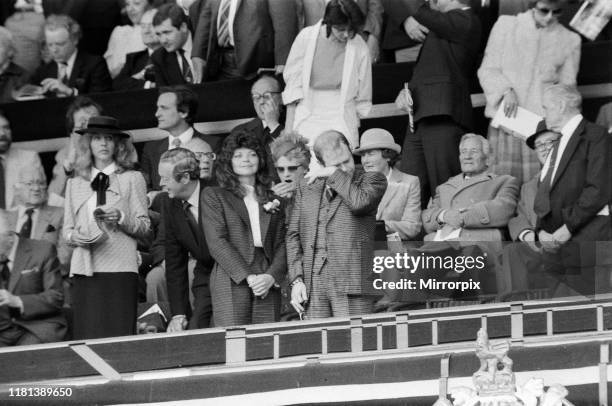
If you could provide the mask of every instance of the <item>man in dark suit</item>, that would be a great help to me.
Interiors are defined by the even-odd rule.
[[[165,4],[159,8],[153,19],[153,25],[157,36],[162,47],[153,53],[151,57],[155,70],[156,84],[158,87],[172,85],[194,83],[194,70],[190,58],[192,51],[192,38],[189,29],[189,19],[181,7],[175,4]]]
[[[160,47],[159,41],[153,29],[152,22],[156,10],[152,9],[145,12],[142,17],[140,22],[141,34],[143,43],[147,48],[144,50],[126,54],[126,62],[118,75],[113,81],[113,90],[146,89],[154,87],[155,73],[151,58],[152,53]]]
[[[404,0],[391,3],[388,13],[397,16],[399,21],[404,21],[404,30],[418,40],[422,34],[422,25],[429,30],[418,57],[410,83],[410,88],[414,102],[415,133],[407,132],[403,148],[402,165],[406,173],[419,176],[421,187],[421,201],[425,208],[430,197],[435,195],[436,187],[461,172],[458,155],[460,137],[472,128],[472,109],[469,83],[474,73],[477,54],[480,46],[481,26],[479,19],[469,6],[471,0],[432,0],[429,4],[422,0]]]
[[[31,78],[32,83],[42,86],[45,93],[52,94],[59,97],[74,96],[79,94],[110,91],[112,82],[105,60],[101,56],[92,55],[76,49],[81,37],[81,30],[79,24],[70,17],[65,15],[52,15],[47,18],[45,25],[45,39],[52,61],[44,64],[39,67]]]
[[[612,161],[612,144],[606,129],[586,121],[580,113],[581,95],[575,87],[554,84],[543,92],[543,106],[547,127],[561,133],[559,143],[552,149],[542,170],[534,205],[535,212],[538,216],[536,230],[544,250],[547,269],[559,278],[559,285],[555,294],[588,294],[601,289],[609,290],[609,270],[599,270],[602,266],[598,259],[602,256],[595,241],[609,241],[612,237],[609,208],[612,183],[611,165]]]
[[[243,78],[250,79],[256,75],[259,68],[275,68],[277,73],[281,73],[298,30],[296,7],[294,1],[280,0],[208,0],[202,10],[195,34],[192,57],[195,71],[195,84],[205,80]]]
[[[320,165],[309,172],[309,179],[300,183],[296,192],[295,202],[287,235],[287,261],[289,268],[289,281],[292,287],[291,303],[298,312],[305,312],[309,318],[321,318],[333,316],[345,317],[350,315],[370,313],[373,301],[363,294],[372,292],[370,277],[372,271],[376,212],[387,186],[387,180],[383,174],[376,172],[366,172],[361,168],[355,168],[348,141],[342,134],[335,131],[329,131],[320,135],[315,141],[314,152]]]
[[[58,341],[62,340],[66,332],[66,322],[61,313],[63,302],[63,291],[59,265],[53,245],[47,242],[19,238],[12,230],[7,212],[0,210],[0,346],[24,345]]]
[[[195,154],[191,151],[184,148],[177,148],[166,152],[160,158],[159,171],[162,187],[168,191],[167,197],[162,199],[162,216],[164,237],[166,277],[172,319],[167,327],[170,332],[184,330],[189,323],[189,329],[209,327],[212,314],[212,305],[209,284],[210,272],[213,264],[204,235],[200,211],[204,187],[210,184],[205,180],[200,180],[200,166]],[[192,291],[194,296],[194,311],[188,324],[188,319],[191,314],[191,308],[189,298],[189,285],[188,270],[189,254],[198,261],[194,271]]]
[[[178,147],[188,148],[192,138],[199,138],[205,141],[216,151],[221,139],[219,138],[197,132],[193,127],[194,120],[198,105],[198,97],[193,91],[183,85],[161,88],[157,103],[156,117],[158,121],[158,128],[168,132],[168,136],[162,139],[148,142],[144,145],[141,161],[141,168],[149,191],[160,191],[158,167],[160,157],[165,151]],[[149,197],[152,202],[155,193],[150,193]]]

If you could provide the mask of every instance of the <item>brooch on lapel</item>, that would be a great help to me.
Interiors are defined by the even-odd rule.
[[[274,199],[274,200],[268,202],[263,205],[264,210],[268,213],[277,213],[279,210],[280,205],[280,201],[278,199]]]
[[[37,273],[39,272],[39,268],[38,267],[34,267],[31,269],[22,270],[21,272],[22,276],[24,274]]]

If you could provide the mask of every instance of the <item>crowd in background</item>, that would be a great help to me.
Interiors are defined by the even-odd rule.
[[[0,346],[136,334],[139,302],[160,305],[166,331],[362,314],[374,311],[423,308],[433,300],[482,301],[527,298],[535,290],[543,297],[586,296],[611,290],[610,252],[593,242],[611,240],[612,142],[604,106],[599,127],[581,116],[581,96],[576,87],[582,42],[580,36],[559,22],[567,0],[529,0],[512,15],[499,16],[487,38],[482,61],[479,57],[485,31],[471,0],[321,0],[71,1],[17,0],[6,11],[5,27],[0,27],[0,103],[39,97],[73,97],[65,116],[69,142],[56,153],[52,179],[48,182],[37,153],[13,147],[10,118],[0,115]],[[234,128],[223,141],[194,128],[199,99],[191,87],[204,81],[252,79],[251,98],[257,117]],[[410,114],[410,123],[401,146],[387,129],[373,128],[359,134],[360,122],[372,109],[372,65],[389,59],[415,62],[410,84],[399,90],[396,105]],[[89,95],[105,91],[158,88],[155,119],[166,137],[146,143],[138,155],[128,132]],[[487,257],[483,268],[457,272],[440,264],[408,274],[395,266],[384,271],[384,283],[415,280],[434,272],[439,281],[472,283],[469,290],[376,288],[372,272],[373,257],[398,253],[431,258]],[[475,134],[470,80],[476,75],[485,94],[487,119],[500,110],[511,118],[522,108],[544,117],[536,130],[524,138],[491,124],[486,135]]]

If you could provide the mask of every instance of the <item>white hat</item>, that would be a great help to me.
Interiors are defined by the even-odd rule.
[[[361,137],[360,147],[354,150],[353,153],[361,155],[365,151],[375,149],[391,149],[399,154],[401,151],[401,146],[396,143],[391,133],[386,130],[378,128],[373,128],[364,132]]]

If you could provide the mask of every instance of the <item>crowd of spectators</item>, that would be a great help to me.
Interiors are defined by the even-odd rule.
[[[12,2],[0,33],[0,103],[33,98],[73,98],[66,114],[67,144],[57,152],[50,183],[37,153],[13,147],[10,120],[0,111],[0,346],[136,334],[139,302],[161,305],[161,329],[169,331],[360,314],[403,307],[423,308],[432,300],[487,301],[515,298],[537,289],[545,297],[584,296],[611,291],[610,251],[594,242],[612,240],[610,217],[612,178],[612,141],[607,128],[588,122],[581,114],[581,96],[576,87],[581,47],[581,37],[559,22],[566,0],[527,0],[517,14],[500,16],[488,37],[482,61],[478,58],[485,29],[470,0],[181,0],[68,1],[20,0]],[[225,139],[200,132],[194,126],[200,100],[192,87],[204,81],[251,79],[251,98],[257,117],[234,128]],[[402,36],[391,59],[412,58],[415,65],[410,83],[398,90],[398,106],[410,113],[410,124],[403,138],[381,128],[358,131],[372,107],[372,65],[389,59],[389,38]],[[145,144],[139,157],[129,133],[94,100],[97,92],[158,88],[155,117],[164,137]],[[520,107],[544,117],[527,139],[493,124],[484,136],[475,133],[470,81],[477,75],[486,99],[485,117],[492,118],[498,110],[512,118]],[[450,258],[456,265],[461,258],[485,258],[482,268],[458,271],[439,262],[424,262],[411,271],[389,266],[381,277],[387,282],[415,283],[416,289],[378,289],[372,280],[375,257],[407,254],[415,258]],[[466,283],[470,289],[435,288],[418,282],[433,277],[440,283]],[[602,108],[601,123],[610,115]]]

